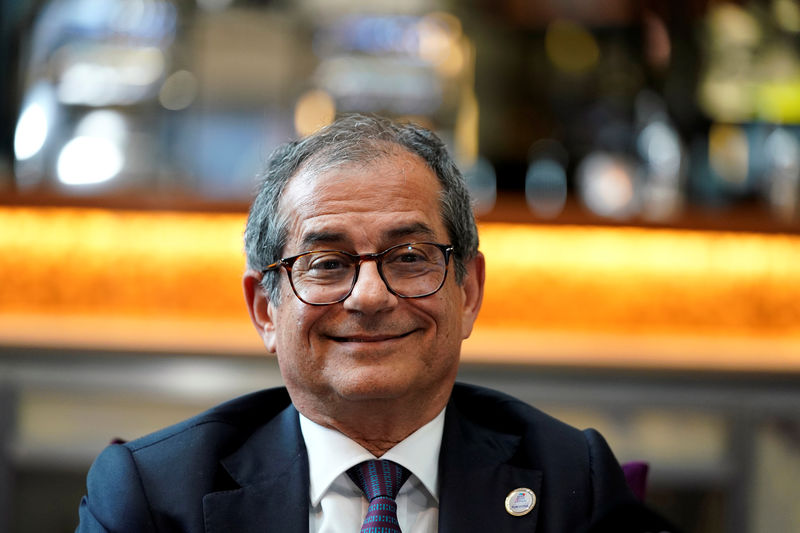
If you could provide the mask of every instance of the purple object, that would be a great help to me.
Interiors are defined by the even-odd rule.
[[[645,500],[647,481],[647,477],[649,469],[649,464],[641,461],[631,461],[621,465],[625,478],[629,487],[635,496],[641,501]]]

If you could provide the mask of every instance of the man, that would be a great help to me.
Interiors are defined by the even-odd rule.
[[[248,269],[242,282],[251,319],[269,352],[275,352],[286,387],[252,394],[225,404],[178,425],[123,445],[111,445],[98,457],[88,476],[88,493],[81,503],[79,531],[165,531],[354,532],[361,531],[446,532],[577,532],[617,504],[632,499],[617,463],[599,433],[573,429],[510,397],[481,388],[455,384],[462,340],[469,336],[481,304],[484,286],[484,260],[463,179],[440,140],[426,129],[371,117],[349,116],[300,141],[287,144],[273,154],[249,216],[245,235]]]

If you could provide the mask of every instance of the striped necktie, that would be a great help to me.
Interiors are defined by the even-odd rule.
[[[388,460],[369,460],[361,463],[349,469],[346,473],[364,493],[369,503],[366,515],[360,533],[401,533],[396,513],[397,507],[395,499],[402,485],[410,477],[410,472],[400,465]]]

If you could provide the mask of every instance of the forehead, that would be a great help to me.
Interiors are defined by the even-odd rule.
[[[428,240],[445,240],[447,236],[441,216],[440,203],[441,186],[435,174],[420,157],[401,148],[371,160],[341,163],[327,166],[313,165],[301,169],[288,182],[281,201],[281,210],[288,222],[288,242],[301,246],[314,244],[320,241],[368,241],[373,244],[401,237],[403,233]]]

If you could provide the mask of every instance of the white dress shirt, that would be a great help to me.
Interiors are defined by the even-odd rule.
[[[300,414],[300,426],[308,453],[310,484],[309,533],[357,533],[360,529],[367,511],[368,503],[362,492],[345,473],[349,468],[364,461],[376,459],[370,452],[338,431],[320,426]],[[444,424],[444,409],[435,418],[389,450],[380,458],[396,462],[410,471],[411,475],[401,489],[396,499],[398,520],[403,533],[436,533],[438,524],[438,463]]]

